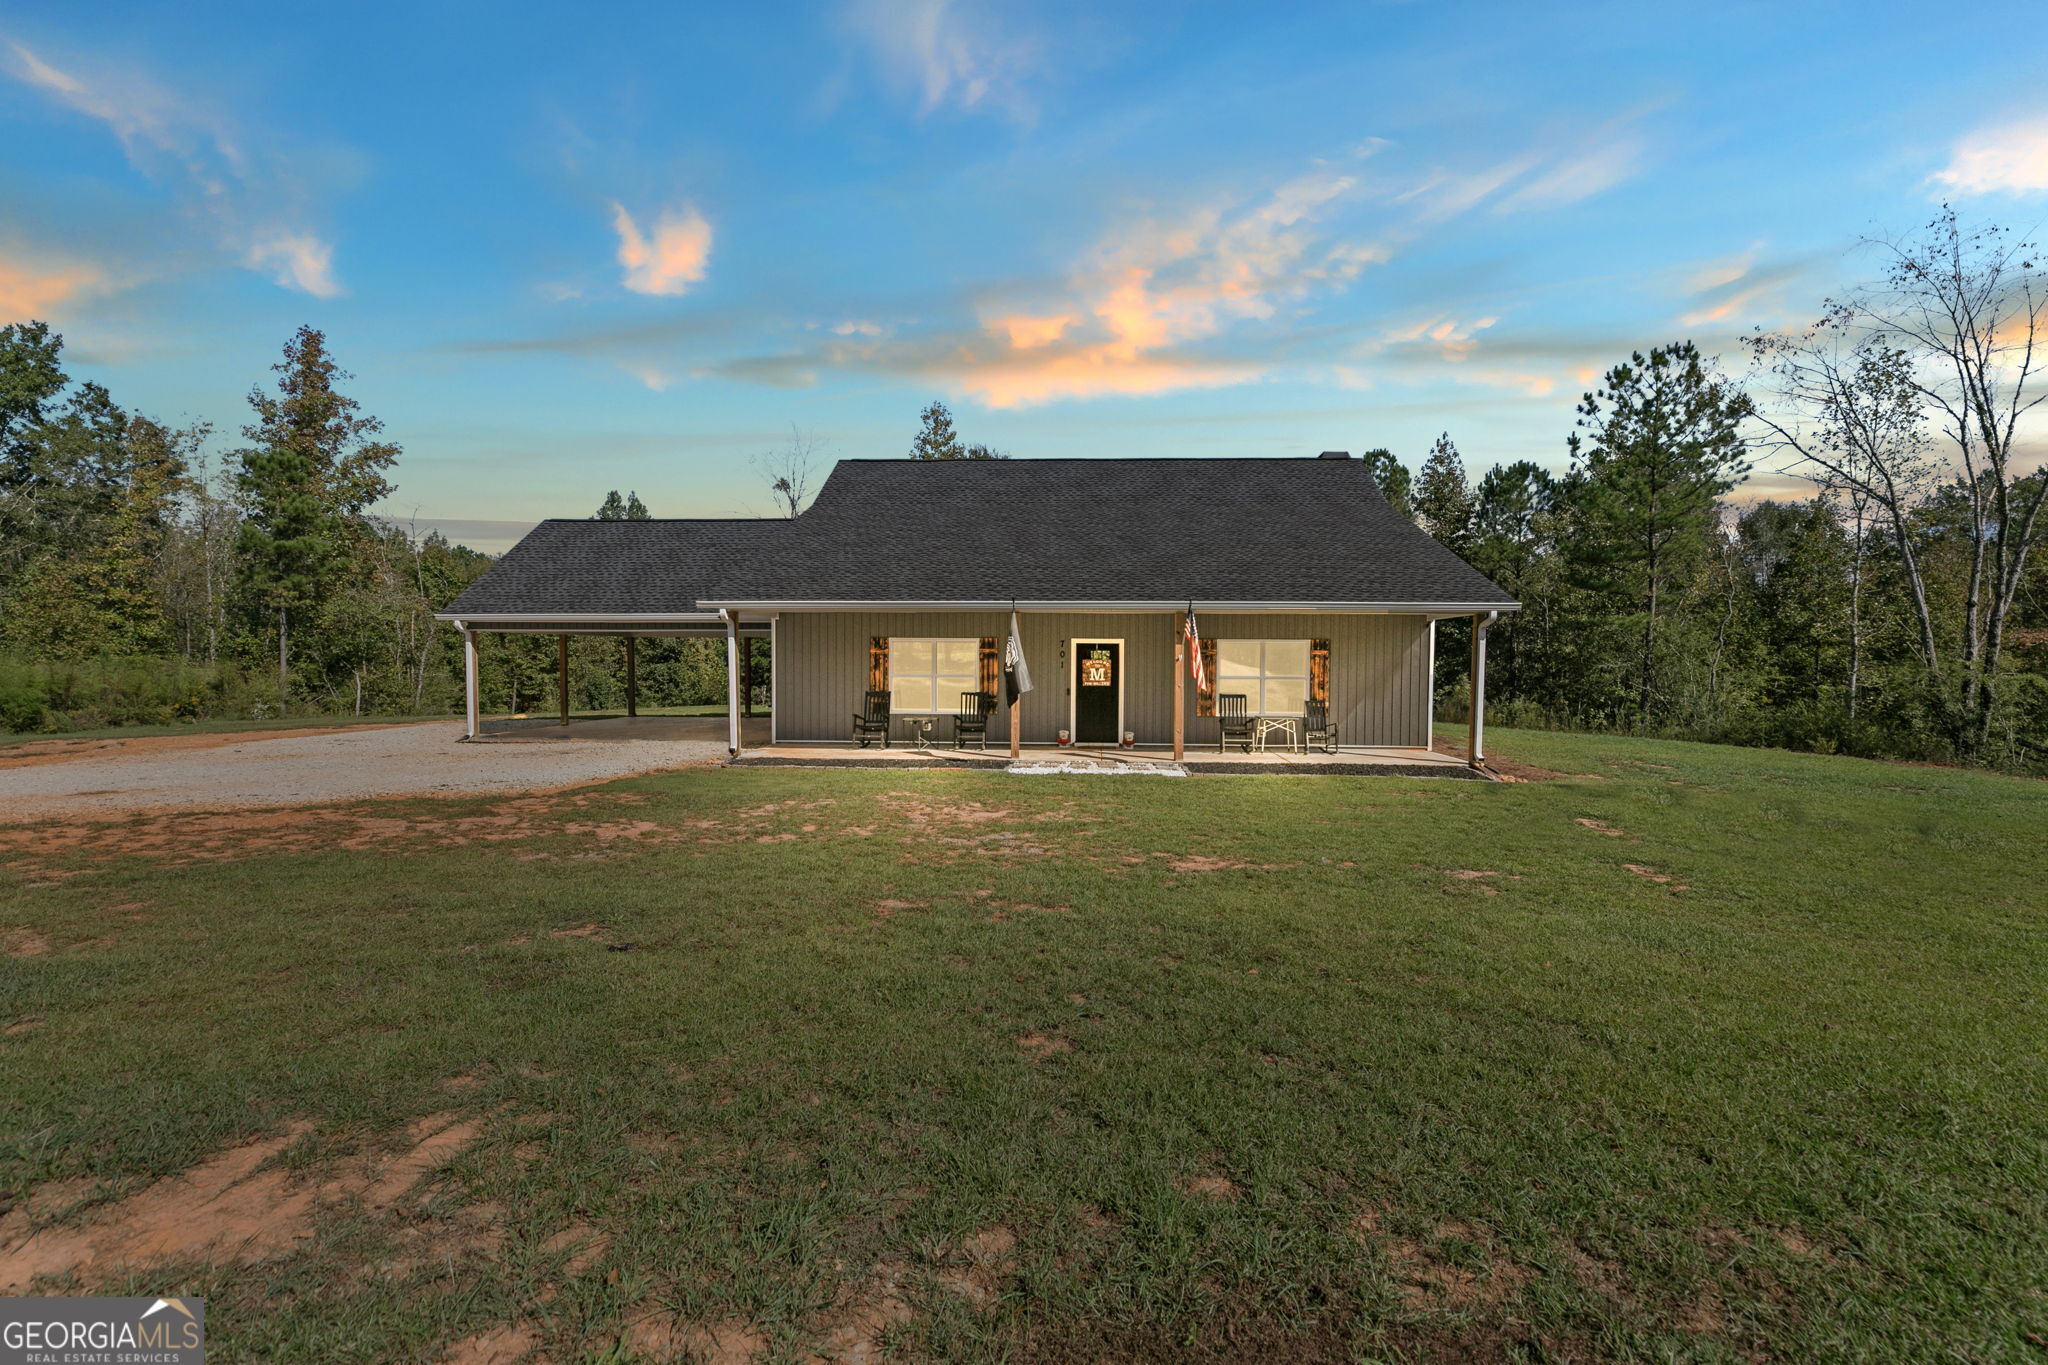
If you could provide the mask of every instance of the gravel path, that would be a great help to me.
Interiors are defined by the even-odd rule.
[[[529,792],[610,779],[726,757],[723,742],[687,740],[629,740],[460,743],[460,721],[277,738],[257,738],[204,748],[143,751],[0,769],[0,822],[175,808],[219,809],[316,804],[373,797]]]

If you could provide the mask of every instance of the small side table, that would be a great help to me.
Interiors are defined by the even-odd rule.
[[[929,750],[933,747],[930,740],[934,724],[933,718],[926,716],[912,716],[906,718],[906,725],[915,748],[921,750]]]
[[[1285,734],[1290,752],[1302,749],[1302,734],[1297,717],[1269,717],[1261,716],[1255,720],[1255,746],[1258,752],[1267,751],[1269,738],[1275,734]]]

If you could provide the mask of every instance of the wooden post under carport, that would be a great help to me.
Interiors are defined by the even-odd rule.
[[[570,722],[569,684],[569,636],[565,633],[558,636],[558,694],[561,725],[567,727]]]
[[[725,619],[727,640],[729,747],[729,755],[735,759],[740,756],[742,748],[742,722],[739,691],[740,684],[739,629],[737,616],[728,610],[721,610],[720,615]]]
[[[626,710],[628,718],[637,717],[636,637],[629,635],[624,638],[625,668]]]
[[[466,738],[473,739],[478,737],[480,730],[480,686],[477,635],[476,630],[464,628],[463,632],[465,672],[466,723]]]

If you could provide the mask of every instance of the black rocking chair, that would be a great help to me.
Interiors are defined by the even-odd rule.
[[[1217,699],[1217,717],[1219,721],[1219,753],[1226,752],[1229,742],[1236,741],[1242,751],[1249,752],[1253,741],[1253,721],[1248,708],[1247,694],[1218,694]]]
[[[1330,717],[1328,701],[1309,699],[1305,705],[1304,728],[1304,747],[1319,746],[1325,753],[1337,753],[1339,748],[1338,731],[1337,725]]]
[[[872,740],[879,738],[884,749],[889,748],[889,731],[891,719],[891,693],[884,691],[870,691],[865,694],[865,712],[853,714],[852,737],[862,748],[867,748]]]
[[[976,738],[980,749],[986,750],[989,719],[995,700],[992,693],[978,692],[960,693],[959,711],[953,716],[955,748],[965,749],[968,737]]]

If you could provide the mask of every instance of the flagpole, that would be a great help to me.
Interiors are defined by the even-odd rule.
[[[1174,622],[1174,690],[1172,727],[1173,757],[1177,763],[1184,759],[1186,652],[1186,613],[1177,613]]]
[[[1020,712],[1021,694],[1013,693],[1009,706],[1009,752],[1012,759],[1018,759],[1021,755]],[[1013,606],[1011,628],[1011,637],[1021,649],[1021,631],[1016,610],[1015,600]]]

